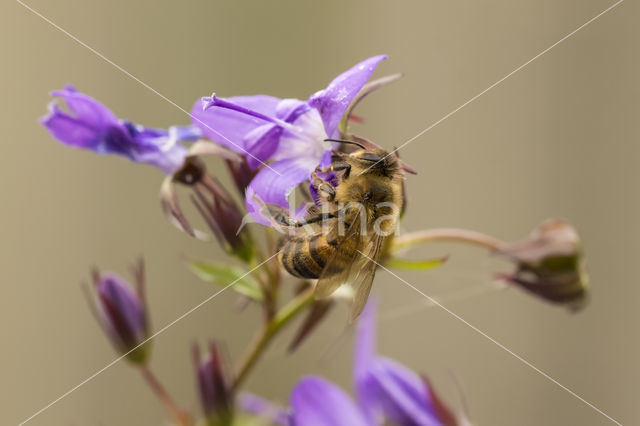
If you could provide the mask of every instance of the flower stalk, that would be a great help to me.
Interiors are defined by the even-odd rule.
[[[430,242],[454,242],[467,243],[485,248],[493,252],[500,251],[506,244],[506,243],[494,237],[478,232],[470,230],[455,228],[439,228],[423,230],[411,233],[395,238],[392,250],[394,252],[420,244]]]
[[[183,410],[177,405],[159,380],[147,365],[140,365],[139,370],[145,381],[156,396],[165,408],[169,414],[175,421],[177,425],[184,426],[190,426],[192,423],[191,415],[187,412]]]
[[[263,353],[280,330],[292,320],[308,306],[313,302],[314,298],[313,291],[313,286],[298,295],[278,311],[275,315],[255,337],[253,342],[247,351],[236,372],[232,387],[232,391],[237,391],[249,374]]]

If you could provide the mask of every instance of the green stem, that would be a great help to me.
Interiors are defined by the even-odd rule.
[[[485,234],[469,230],[453,228],[439,228],[420,231],[411,233],[395,238],[393,248],[393,252],[418,244],[428,242],[458,242],[476,245],[487,249],[491,251],[498,251],[505,246],[505,242]]]
[[[314,301],[313,288],[310,288],[297,296],[277,312],[273,319],[267,323],[265,327],[258,333],[238,368],[233,383],[233,390],[235,391],[239,388],[272,340],[275,335],[287,324]]]
[[[143,377],[151,389],[165,407],[169,413],[175,420],[177,425],[184,426],[188,426],[192,424],[190,414],[182,410],[173,400],[164,387],[147,365],[141,365],[139,368]]]

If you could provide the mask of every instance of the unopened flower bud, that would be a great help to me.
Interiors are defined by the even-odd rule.
[[[192,188],[195,194],[191,199],[222,247],[245,262],[249,262],[252,258],[254,253],[254,247],[247,228],[242,227],[243,214],[236,203],[219,181],[212,176],[205,174],[200,182]]]
[[[94,298],[90,299],[91,305],[96,317],[117,351],[126,356],[131,363],[142,364],[148,360],[149,350],[149,344],[145,342],[149,335],[149,325],[144,294],[144,279],[142,269],[142,264],[136,269],[136,287],[135,291],[122,277],[112,273],[100,273],[94,270],[93,281],[95,292]]]
[[[585,269],[585,263],[582,255],[580,239],[575,229],[569,224],[559,219],[551,219],[541,225],[522,241],[507,245],[498,251],[498,254],[505,256],[516,263],[517,267],[513,274],[501,277],[550,302],[562,304],[567,304],[574,309],[582,308],[586,302],[588,278]]]
[[[233,417],[232,399],[230,386],[226,375],[224,369],[218,346],[213,341],[210,345],[210,351],[208,357],[202,359],[198,345],[194,346],[193,353],[199,392],[203,411],[209,425],[222,426],[231,425]]]

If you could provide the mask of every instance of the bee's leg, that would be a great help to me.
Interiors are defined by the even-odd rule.
[[[314,223],[320,222],[333,218],[337,217],[335,213],[328,213],[324,212],[326,213],[318,213],[317,215],[311,216],[301,221],[295,222],[294,226],[299,227]]]
[[[348,178],[350,174],[351,166],[350,164],[342,160],[340,156],[332,156],[332,165],[323,169],[318,167],[315,171],[322,173],[328,173],[336,171],[344,171],[343,178]]]
[[[332,171],[344,171],[343,176],[342,174],[343,179],[345,179],[349,177],[351,168],[351,165],[346,162],[340,161],[338,161],[333,163],[331,167]]]
[[[272,226],[282,229],[289,229],[296,226],[296,221],[290,217],[289,212],[284,208],[276,204],[266,203],[254,194],[253,200],[260,205],[260,215],[270,221]]]
[[[334,200],[336,193],[335,189],[330,183],[319,178],[317,174],[314,171],[311,175],[312,179],[311,183],[318,193],[319,196],[322,201],[331,202]]]
[[[260,202],[261,207],[260,211],[262,216],[268,219],[271,223],[274,226],[285,229],[289,229],[296,226],[296,221],[292,218],[290,216],[287,210],[278,205]]]
[[[278,205],[265,203],[261,200],[257,200],[261,207],[260,211],[263,217],[267,218],[271,223],[272,225],[282,229],[288,229],[305,226],[305,225],[320,222],[337,216],[332,213],[320,213],[314,214],[300,221],[298,221],[291,217],[286,209]]]

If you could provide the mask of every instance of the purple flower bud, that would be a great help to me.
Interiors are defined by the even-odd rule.
[[[202,360],[198,345],[194,346],[193,353],[199,392],[203,411],[209,424],[214,425],[224,426],[232,424],[233,415],[232,400],[231,392],[229,382],[223,368],[222,361],[218,347],[214,341],[210,345],[210,351],[209,356]]]
[[[125,355],[129,361],[140,364],[147,362],[149,344],[145,343],[149,334],[149,325],[144,294],[144,280],[142,262],[136,270],[136,278],[137,284],[135,292],[124,279],[113,273],[100,273],[94,270],[93,277],[95,296],[90,301],[91,306],[98,320],[113,344],[117,351]]]
[[[574,309],[578,309],[584,306],[587,300],[587,291],[588,279],[585,269],[585,263],[582,255],[580,239],[575,229],[569,224],[559,219],[552,219],[545,222],[532,232],[529,237],[519,242],[510,244],[497,252],[516,263],[516,270],[510,275],[501,275],[500,277],[550,302],[561,304],[567,304]]]

